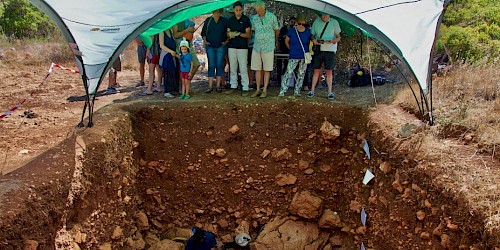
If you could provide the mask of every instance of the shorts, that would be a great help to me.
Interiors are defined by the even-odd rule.
[[[154,55],[150,60],[148,57],[148,64],[152,64],[159,65],[159,63],[160,55]]]
[[[112,66],[116,71],[121,71],[121,61],[119,56],[114,62]]]
[[[137,49],[138,61],[140,64],[144,64],[146,60],[146,56],[147,48],[144,46],[138,46]]]
[[[253,52],[251,56],[251,68],[252,70],[256,70],[273,71],[274,61],[274,51],[272,52]]]
[[[180,78],[183,79],[191,80],[190,77],[190,72],[180,72]]]
[[[332,70],[334,69],[335,57],[335,52],[323,51],[322,51],[318,54],[313,56],[312,65],[313,69],[321,69],[323,62],[325,70]]]

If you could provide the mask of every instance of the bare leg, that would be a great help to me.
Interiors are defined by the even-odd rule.
[[[140,75],[140,81],[143,82],[144,82],[145,74],[145,65],[144,63],[140,63],[139,69]]]
[[[224,77],[220,76],[217,76],[216,79],[216,87],[219,88],[221,87],[222,78]]]
[[[213,80],[214,78],[212,77],[208,77],[208,88],[211,89],[212,89],[213,84]]]
[[[263,71],[264,73],[263,78],[264,76],[264,88],[263,92],[266,93],[267,93],[267,88],[269,83],[270,77],[270,73],[272,72],[268,71]]]
[[[313,92],[314,94],[316,86],[318,82],[320,75],[322,69],[321,68],[319,69],[314,69],[312,81],[311,92]]]
[[[328,93],[332,93],[333,76],[333,70],[326,70],[326,78],[328,89]]]
[[[153,82],[155,78],[155,65],[153,64],[149,64],[149,70],[148,83],[146,92],[148,93],[152,93],[152,90]]]

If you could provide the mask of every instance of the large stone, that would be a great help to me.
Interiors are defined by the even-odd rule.
[[[246,221],[246,220],[242,220],[244,221],[241,221],[237,228],[236,227],[235,234],[237,235],[241,233],[247,233],[247,235],[250,231],[250,226],[249,222]]]
[[[144,239],[147,245],[152,246],[161,241],[160,240],[155,234],[154,234],[150,232],[149,231]]]
[[[183,250],[184,248],[184,244],[167,239],[158,242],[150,247],[149,250]]]
[[[279,173],[275,178],[276,184],[279,186],[292,185],[296,183],[297,179],[297,177],[291,174],[285,174]]]
[[[327,210],[324,210],[323,214],[320,219],[318,224],[320,228],[330,228],[328,229],[337,228],[341,228],[342,226],[341,220],[339,215],[334,212],[330,209],[325,209]]]
[[[252,245],[252,249],[261,250],[283,250],[298,249],[315,250],[324,245],[325,245],[328,239],[329,235],[328,233],[321,233],[316,223],[305,222],[290,220],[286,218],[279,218],[277,217],[267,224],[264,229]]]
[[[112,248],[111,243],[105,243],[101,245],[97,248],[100,250],[112,250]]]
[[[340,136],[340,127],[336,125],[332,125],[330,122],[326,121],[324,121],[320,129],[320,130],[322,137],[325,141],[328,140],[333,140]]]
[[[190,229],[185,228],[173,227],[168,230],[164,238],[171,239],[178,237],[187,239],[191,237],[193,234],[192,230]]]
[[[147,215],[143,212],[141,211],[136,214],[137,222],[138,227],[141,229],[148,229],[149,227],[149,221]]]
[[[322,205],[322,199],[313,194],[308,191],[303,191],[295,194],[292,200],[291,204],[289,208],[289,212],[295,215],[297,215],[308,219],[312,219],[317,218],[320,214],[321,209]]]

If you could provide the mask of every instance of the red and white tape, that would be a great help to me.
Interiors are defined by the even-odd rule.
[[[64,67],[60,65],[55,63],[51,63],[51,65],[47,73],[47,74],[40,84],[35,90],[31,91],[29,95],[20,102],[13,107],[7,111],[0,115],[0,120],[12,114],[13,113],[18,109],[28,100],[34,96],[39,88],[43,85],[52,72],[54,67],[57,67],[64,70],[74,73],[79,73],[79,71]]]

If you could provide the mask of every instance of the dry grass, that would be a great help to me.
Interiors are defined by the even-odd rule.
[[[483,147],[492,148],[497,147],[500,143],[500,72],[494,63],[476,66],[466,65],[460,65],[451,70],[443,77],[434,78],[433,85],[434,116],[437,126],[441,129],[445,129],[449,127],[462,127],[477,142]],[[411,110],[418,110],[414,98],[408,88],[397,95],[396,100],[402,107]]]
[[[452,193],[460,194],[468,203],[471,214],[481,214],[484,218],[485,230],[492,235],[500,235],[500,186],[500,171],[498,167],[499,155],[496,151],[500,144],[500,72],[494,63],[475,66],[463,65],[456,66],[443,77],[434,78],[433,85],[433,92],[435,125],[425,132],[425,139],[420,141],[421,146],[418,150],[421,163],[420,169],[430,175],[434,180]],[[407,110],[418,112],[415,100],[409,88],[399,93],[395,99],[395,103]],[[413,140],[407,140],[407,147],[412,148]]]

